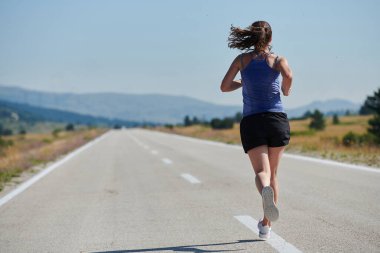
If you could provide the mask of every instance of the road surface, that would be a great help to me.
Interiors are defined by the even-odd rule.
[[[279,168],[280,196],[280,219],[272,225],[273,239],[266,241],[259,240],[255,224],[262,216],[260,197],[254,185],[254,174],[249,161],[241,147],[215,143],[140,129],[111,130],[96,141],[64,161],[34,183],[7,200],[3,197],[0,206],[0,252],[208,252],[380,252],[380,172],[376,171],[300,159],[296,157],[284,157]]]

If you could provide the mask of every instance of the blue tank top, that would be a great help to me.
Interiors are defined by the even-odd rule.
[[[241,71],[243,103],[243,116],[247,116],[252,114],[264,112],[284,112],[284,110],[280,95],[280,80],[279,78],[280,72],[272,68],[267,64],[266,57],[262,59],[252,59],[248,65]]]

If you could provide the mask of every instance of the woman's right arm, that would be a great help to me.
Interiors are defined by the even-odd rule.
[[[233,91],[242,87],[242,85],[241,81],[235,81],[234,79],[239,71],[240,70],[240,66],[239,62],[240,56],[239,56],[235,58],[222,81],[221,84],[220,88],[222,92],[228,92]]]
[[[279,69],[283,79],[281,89],[284,96],[288,96],[290,93],[291,88],[292,84],[292,78],[293,80],[292,72],[288,64],[287,60],[283,57],[281,57],[278,63]]]

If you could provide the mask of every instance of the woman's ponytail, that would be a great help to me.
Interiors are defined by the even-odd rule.
[[[262,21],[257,21],[250,26],[245,29],[242,29],[238,27],[231,26],[230,30],[230,34],[228,40],[228,46],[231,48],[236,48],[242,50],[246,50],[253,49],[256,51],[263,51],[270,41],[272,36],[272,31],[270,26],[268,22]]]

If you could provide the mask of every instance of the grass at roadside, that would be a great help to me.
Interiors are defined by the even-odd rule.
[[[327,118],[326,125],[326,129],[322,131],[317,131],[309,130],[308,126],[310,122],[310,119],[290,121],[291,129],[291,138],[290,143],[287,147],[287,152],[300,154],[346,162],[357,164],[362,164],[376,167],[380,167],[380,147],[372,145],[357,145],[349,147],[343,145],[342,140],[344,135],[351,131],[357,134],[362,134],[366,133],[368,126],[368,120],[372,116],[346,116],[340,118],[340,124],[336,125],[332,124],[332,118]],[[156,130],[183,135],[199,138],[234,144],[241,144],[240,139],[239,124],[235,124],[233,129],[219,130],[214,130],[206,126],[196,125],[188,127],[173,127],[173,129],[162,127],[153,128]]]
[[[17,135],[2,137],[5,141],[12,141],[13,145],[5,148],[1,148],[0,153],[0,192],[3,188],[5,183],[9,181],[14,177],[19,176],[23,171],[27,170],[35,165],[42,164],[53,160],[64,154],[65,154],[84,144],[105,132],[106,129],[95,128],[93,129],[82,129],[74,131],[62,131],[54,135],[51,133],[31,133],[24,135]]]

